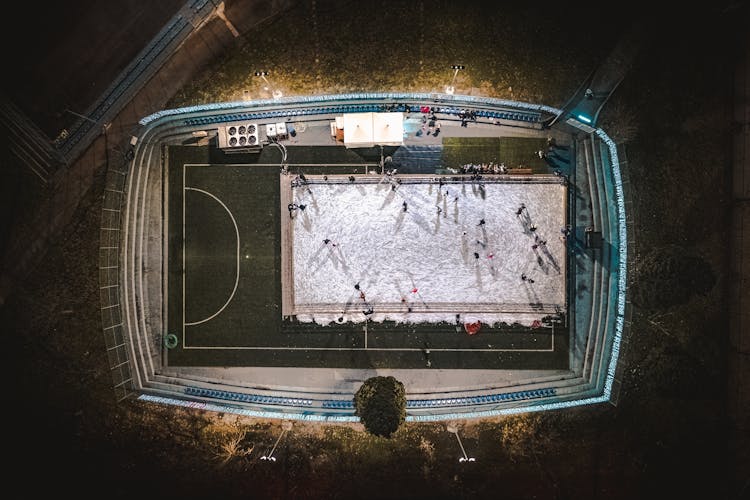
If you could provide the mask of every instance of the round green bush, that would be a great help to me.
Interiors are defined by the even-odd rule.
[[[368,432],[377,436],[389,438],[400,426],[405,421],[406,411],[406,399],[404,385],[392,376],[378,376],[367,379],[354,395],[355,412]]]

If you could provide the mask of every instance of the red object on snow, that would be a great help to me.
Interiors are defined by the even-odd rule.
[[[542,325],[541,321],[537,319],[533,321],[531,325],[531,328],[540,328]]]
[[[474,334],[478,333],[481,328],[481,324],[480,320],[472,323],[464,323],[464,327],[466,332],[470,335],[474,335]]]
[[[418,287],[417,289],[416,287],[411,290],[412,293],[417,293],[418,291]]]

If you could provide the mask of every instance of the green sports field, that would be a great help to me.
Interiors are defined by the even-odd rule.
[[[211,147],[175,146],[168,149],[166,221],[168,226],[167,333],[178,335],[178,346],[167,351],[168,366],[277,366],[367,368],[424,368],[424,349],[429,349],[433,368],[476,369],[565,369],[568,365],[568,330],[562,326],[533,329],[518,325],[483,326],[480,333],[471,337],[451,323],[421,324],[372,323],[319,325],[281,316],[281,218],[289,215],[280,205],[278,150],[267,148],[260,153],[226,154]],[[289,170],[293,173],[320,174],[362,174],[372,168],[371,158],[337,146],[289,147],[288,152]]]

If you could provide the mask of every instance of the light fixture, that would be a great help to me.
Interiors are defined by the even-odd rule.
[[[266,77],[270,73],[266,70],[254,71],[254,75],[262,78],[267,85],[263,90],[268,90],[272,86]],[[283,97],[283,92],[277,89],[273,89],[272,94],[273,98],[277,100]]]
[[[453,78],[452,79],[450,85],[446,86],[445,89],[445,93],[451,95],[453,95],[455,91],[454,83],[457,75],[458,71],[464,69],[465,67],[464,65],[454,64],[455,65],[451,65],[451,69],[454,70]]]
[[[474,462],[477,460],[473,457],[469,457],[466,452],[460,438],[459,433],[458,427],[452,424],[448,424],[446,427],[447,431],[455,434],[462,452],[463,456],[457,460],[462,463],[465,462]]]

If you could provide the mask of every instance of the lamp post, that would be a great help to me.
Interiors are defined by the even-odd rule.
[[[254,72],[255,76],[261,77],[267,85],[263,90],[269,90],[269,87],[273,87],[269,81],[266,77],[269,73],[268,71],[264,70]],[[274,99],[278,99],[282,97],[283,93],[277,89],[272,90],[272,95]]]
[[[446,86],[445,91],[446,94],[453,95],[455,91],[454,83],[458,72],[460,70],[465,69],[465,65],[452,65],[451,67],[454,71],[452,79],[450,85]]]
[[[282,431],[273,446],[268,455],[261,456],[261,460],[265,460],[275,462],[276,459],[273,454],[278,444],[286,432],[292,429],[292,423],[285,420],[282,424]]]
[[[455,434],[462,452],[463,456],[458,459],[459,462],[474,462],[475,458],[467,455],[463,445],[459,436],[458,429],[455,425],[449,424],[446,428],[448,432]]]
[[[88,121],[95,124],[96,124],[100,123],[89,117],[66,108],[64,111],[78,117]],[[102,126],[102,132],[106,134],[107,130],[111,127],[111,122],[107,122],[109,123],[104,123]]]

